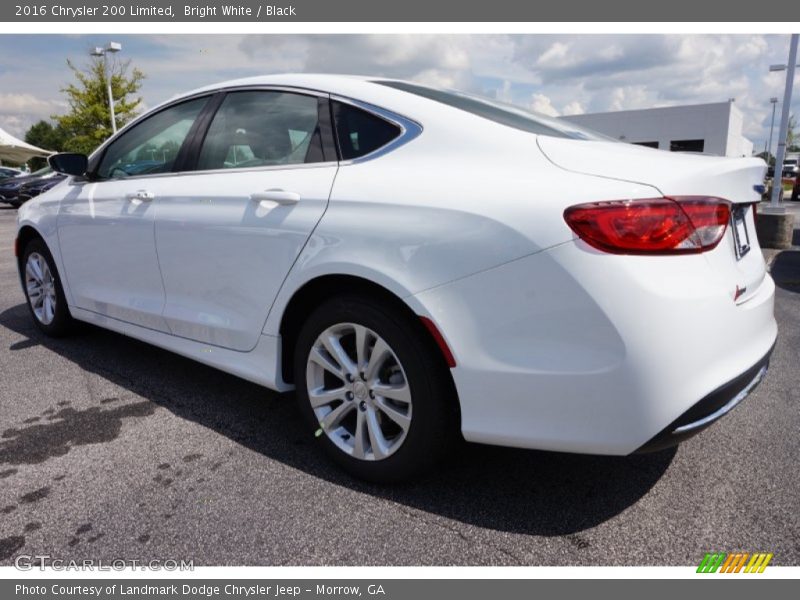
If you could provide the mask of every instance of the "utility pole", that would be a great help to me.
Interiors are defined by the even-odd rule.
[[[787,72],[778,141],[770,207],[771,210],[779,212],[783,209],[780,202],[780,194],[782,190],[782,177],[783,163],[786,152],[786,144],[788,132],[788,126],[792,93],[796,64],[798,41],[798,34],[792,34],[791,38],[788,65],[774,65],[770,67],[770,71],[786,70]],[[777,177],[778,185],[774,184]]]
[[[97,47],[90,53],[93,56],[103,57],[104,72],[107,85],[107,92],[110,114],[112,135],[117,133],[114,102],[112,90],[112,83],[111,81],[113,73],[110,71],[107,57],[108,53],[115,53],[121,51],[122,47],[120,43],[114,42],[110,42],[105,48]]]

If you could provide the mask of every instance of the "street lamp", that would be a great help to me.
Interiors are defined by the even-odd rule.
[[[104,74],[106,78],[108,99],[112,129],[112,133],[116,134],[117,130],[111,80],[112,74],[109,69],[107,57],[108,53],[114,54],[121,51],[122,47],[120,43],[114,42],[110,42],[105,48],[97,47],[89,54],[92,56],[103,57],[104,67]]]
[[[785,157],[788,129],[789,115],[798,49],[798,34],[792,34],[791,38],[788,65],[773,65],[769,67],[770,72],[787,70],[783,103],[776,157],[775,162],[775,175],[781,170],[778,179],[778,185],[775,185],[775,176],[773,178],[772,192],[770,204],[770,209],[776,212],[782,212],[786,210],[779,203],[782,186],[782,176],[783,162]]]
[[[767,155],[765,158],[768,160],[771,153],[772,147],[772,142],[774,126],[776,107],[778,101],[778,97],[771,97],[770,102],[772,105],[772,115],[768,146]]]

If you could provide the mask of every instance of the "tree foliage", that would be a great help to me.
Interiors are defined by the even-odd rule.
[[[775,157],[771,153],[766,151],[762,151],[754,155],[755,157],[762,158],[768,165],[773,166],[775,161]]]
[[[77,68],[69,59],[66,63],[77,80],[61,90],[66,95],[70,110],[65,115],[53,115],[56,122],[56,129],[60,129],[64,135],[63,150],[89,154],[112,134],[107,91],[107,75],[103,57],[94,57],[85,69]],[[107,63],[111,76],[111,86],[114,100],[116,123],[119,129],[137,115],[137,110],[142,100],[137,94],[145,76],[143,72],[136,68],[130,69],[130,61],[119,61],[112,59]]]
[[[66,139],[66,135],[61,127],[45,120],[40,120],[29,128],[25,134],[24,139],[26,142],[43,149],[58,152],[64,150]],[[46,159],[39,157],[33,157],[27,162],[32,170],[37,170],[46,165]]]

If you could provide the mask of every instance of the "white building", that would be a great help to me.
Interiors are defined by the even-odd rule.
[[[727,102],[587,114],[567,116],[563,118],[622,141],[673,151],[688,151],[727,156],[752,156],[753,143],[742,135],[743,115],[732,100]]]

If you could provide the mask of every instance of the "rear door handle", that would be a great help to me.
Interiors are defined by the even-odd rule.
[[[148,202],[154,200],[154,194],[147,190],[137,190],[137,191],[126,194],[126,200],[135,200]]]
[[[291,205],[297,203],[300,199],[300,194],[294,192],[290,192],[278,189],[268,190],[251,194],[250,199],[257,202],[270,201],[282,205]]]

